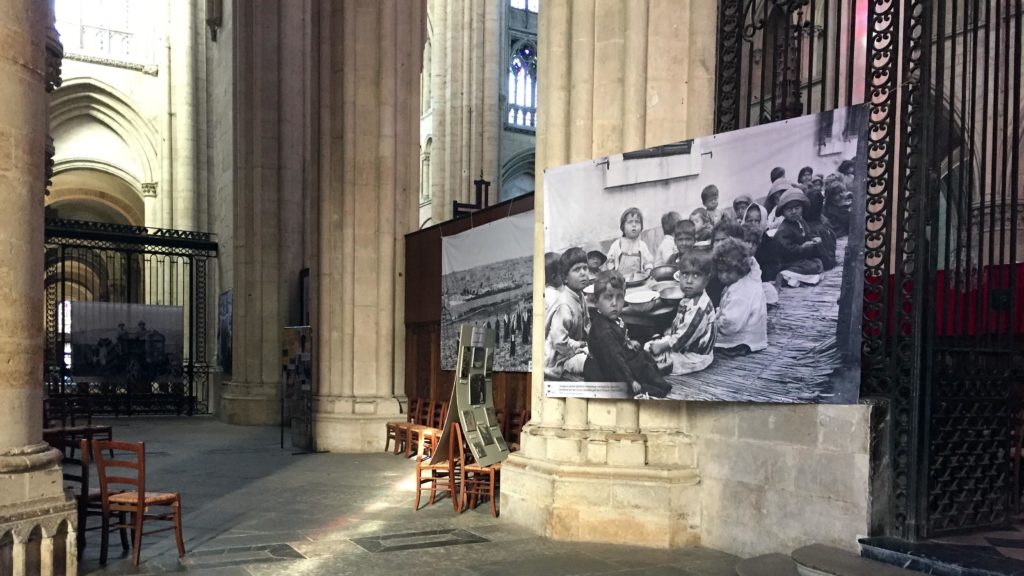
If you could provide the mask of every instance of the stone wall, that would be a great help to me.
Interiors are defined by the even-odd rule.
[[[687,407],[689,425],[695,441],[701,488],[701,544],[743,556],[789,551],[800,546],[817,542],[857,551],[857,537],[867,535],[869,512],[869,406],[757,405],[688,402]]]

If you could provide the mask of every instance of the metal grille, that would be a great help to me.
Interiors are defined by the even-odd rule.
[[[1004,355],[996,353],[983,354],[963,351],[937,353],[938,369],[934,384],[934,399],[930,415],[928,517],[928,535],[997,526],[1006,522],[1008,510],[1007,492],[1012,476],[1008,459],[1007,443],[1012,425],[1011,388],[1007,383],[1013,372]]]
[[[1022,0],[720,0],[716,126],[720,132],[867,101],[870,107],[862,366],[862,394],[888,406],[891,443],[886,452],[891,488],[875,498],[889,498],[872,524],[889,534],[913,538],[1004,523],[1010,488],[1005,476],[1024,345],[1021,235],[1024,225],[1020,172]]]
[[[217,247],[210,234],[76,221],[49,220],[45,230],[46,360],[47,393],[49,397],[72,400],[78,410],[96,414],[168,413],[207,413],[210,369],[207,358],[208,298],[210,268],[209,260],[216,257]],[[76,382],[69,367],[71,335],[64,317],[70,303],[75,301],[179,306],[184,310],[183,355],[180,366],[171,366],[171,372],[182,376],[171,381],[156,381],[144,366],[130,364],[120,373],[106,379]]]

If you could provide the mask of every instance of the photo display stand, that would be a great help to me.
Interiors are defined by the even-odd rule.
[[[477,463],[483,467],[502,462],[510,453],[497,419],[493,405],[493,369],[495,334],[493,329],[462,324],[460,331],[456,377],[450,400],[448,415],[443,426],[444,432],[435,449],[432,464],[446,460],[448,444],[451,440],[449,424],[457,419],[460,423],[467,443]]]

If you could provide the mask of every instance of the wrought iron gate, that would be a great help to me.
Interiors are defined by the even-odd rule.
[[[868,185],[861,395],[888,406],[888,447],[884,475],[891,485],[875,498],[889,498],[872,523],[880,532],[912,539],[1006,523],[1010,496],[1009,444],[1024,372],[1024,248],[1024,191],[1021,178],[1022,0],[720,0],[716,130],[725,131],[867,101],[870,108]]]
[[[217,245],[207,233],[49,219],[45,226],[46,372],[47,397],[62,399],[77,410],[97,414],[171,413],[190,414],[208,412],[209,372],[207,340],[209,322],[207,300]],[[76,301],[182,307],[183,347],[181,359],[162,354],[163,345],[154,353],[153,338],[138,343],[138,355],[125,351],[133,341],[122,324],[124,339],[120,334],[107,338],[102,377],[76,378],[72,360],[71,338],[74,316],[71,312]]]

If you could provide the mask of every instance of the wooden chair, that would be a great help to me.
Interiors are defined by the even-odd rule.
[[[459,499],[462,505],[458,511],[462,512],[467,508],[475,508],[479,497],[486,496],[490,499],[491,513],[493,517],[498,517],[497,498],[500,482],[501,463],[488,466],[483,466],[471,461],[473,457],[465,455],[465,441],[459,423],[453,423],[452,443],[456,448],[461,463],[459,481],[460,490]]]
[[[504,440],[509,443],[509,447],[514,452],[519,449],[519,442],[522,435],[522,428],[529,420],[529,410],[512,410],[512,416],[509,420],[509,432],[508,437]]]
[[[88,517],[101,517],[103,513],[101,490],[90,486],[91,448],[91,440],[81,438],[78,442],[80,458],[65,457],[63,463],[63,477],[66,487],[71,489],[76,501],[76,508],[78,520],[78,527],[76,536],[78,551],[78,556],[81,560],[86,544],[85,532],[102,529],[103,525],[88,527]],[[129,550],[129,542],[126,528],[114,528],[119,530],[123,553],[127,554]],[[119,520],[122,525],[126,522],[126,514],[121,512]],[[64,451],[63,447],[54,446]],[[71,439],[63,438],[61,442]]]
[[[416,461],[416,498],[413,509],[419,511],[422,493],[426,491],[430,491],[429,505],[433,504],[438,492],[448,492],[455,511],[461,511],[460,506],[458,480],[462,465],[462,461],[459,455],[462,451],[456,451],[455,443],[454,438],[449,444],[448,457],[445,462],[435,463],[433,458],[426,458],[422,451],[422,444],[419,450]]]
[[[420,446],[419,450],[428,457],[432,455],[433,451],[443,432],[443,427],[447,416],[449,404],[446,400],[439,403],[435,411],[433,412],[431,421],[427,427],[422,429],[418,432]]]
[[[92,446],[92,455],[96,463],[100,485],[103,519],[103,526],[100,563],[105,565],[107,553],[110,517],[112,513],[131,513],[131,523],[119,521],[113,528],[127,528],[132,530],[133,565],[139,565],[142,536],[170,530],[175,530],[179,558],[185,555],[181,524],[180,495],[176,493],[147,492],[145,481],[145,444],[96,440]],[[156,520],[173,522],[171,527],[145,532],[143,528],[145,520]],[[108,449],[125,453],[126,459],[109,458],[105,453]],[[152,507],[168,507],[171,511],[160,513],[149,513]],[[125,491],[115,492],[113,486],[126,486]],[[128,470],[120,473],[120,469]]]
[[[407,433],[409,426],[415,423],[416,415],[420,412],[423,400],[419,398],[415,398],[407,410],[407,416],[405,421],[390,421],[386,423],[386,438],[385,451],[388,451],[388,447],[393,439],[395,444],[393,453],[398,454],[402,449]]]
[[[438,402],[433,400],[422,402],[421,410],[417,415],[414,422],[406,428],[405,451],[405,457],[410,457],[413,453],[414,439],[418,445],[421,432],[428,428],[432,428],[433,416],[438,407]]]

